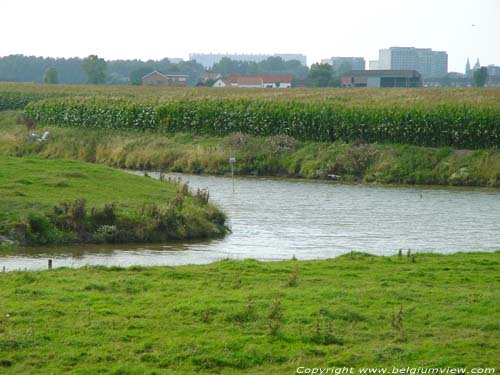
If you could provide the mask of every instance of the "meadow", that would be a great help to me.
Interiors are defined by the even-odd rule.
[[[204,192],[190,194],[186,185],[136,176],[103,166],[73,161],[47,160],[30,157],[23,158],[0,156],[0,235],[16,241],[20,244],[40,244],[86,242],[143,242],[182,238],[196,238],[224,235],[224,214],[208,201],[208,195]]]
[[[380,257],[359,253],[352,253],[330,260],[261,263],[253,260],[239,261],[223,261],[204,266],[107,268],[55,269],[49,271],[0,273],[0,373],[9,374],[295,374],[297,367],[427,367],[465,367],[498,368],[500,331],[499,274],[500,253],[460,253],[452,255],[408,254],[405,250],[400,256]]]

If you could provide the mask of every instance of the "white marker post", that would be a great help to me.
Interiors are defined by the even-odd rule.
[[[232,181],[233,185],[233,194],[235,191],[234,174],[234,166],[236,162],[236,158],[234,157],[230,157],[229,160],[229,162],[231,166]]]

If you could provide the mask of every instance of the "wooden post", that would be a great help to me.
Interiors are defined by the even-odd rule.
[[[49,259],[48,262],[48,269],[52,269],[52,259]]]
[[[234,185],[234,165],[236,162],[236,158],[234,157],[230,157],[229,160],[229,162],[231,166],[231,174],[232,178],[233,192],[233,194],[235,190]]]

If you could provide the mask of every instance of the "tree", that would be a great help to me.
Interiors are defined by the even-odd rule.
[[[82,61],[82,69],[86,76],[86,82],[90,84],[101,84],[105,83],[106,79],[106,69],[107,67],[105,59],[100,58],[96,55],[90,55]]]
[[[47,69],[46,70],[43,77],[43,79],[44,83],[53,84],[57,84],[59,80],[58,79],[58,73],[56,69],[52,67],[51,67]]]
[[[141,67],[132,71],[129,76],[130,83],[133,85],[142,85],[142,78],[146,75],[154,71],[155,70],[148,67]]]
[[[473,74],[473,78],[474,86],[479,87],[484,87],[488,78],[488,74],[487,69],[486,67],[482,67],[480,68],[475,70]]]
[[[352,63],[348,61],[343,61],[339,66],[337,70],[337,76],[341,77],[345,75],[351,71],[352,69]]]
[[[333,70],[331,65],[324,63],[326,64],[315,63],[311,67],[309,74],[309,78],[313,87],[327,87],[331,85],[333,80]]]

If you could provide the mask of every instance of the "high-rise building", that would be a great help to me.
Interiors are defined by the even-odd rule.
[[[334,71],[338,71],[340,67],[344,64],[349,64],[351,70],[365,70],[366,63],[364,57],[333,57],[321,60],[322,63],[326,63],[331,65]]]
[[[271,57],[281,57],[285,61],[298,60],[302,65],[307,66],[307,56],[300,54],[276,54],[272,55],[268,54],[213,54],[191,53],[189,56],[190,60],[195,60],[206,68],[210,68],[217,63],[224,57],[230,58],[231,60],[240,61],[260,62],[265,60]]]
[[[448,56],[446,52],[442,51],[434,51],[428,48],[402,47],[392,47],[387,49],[380,49],[379,53],[378,68],[385,70],[389,69],[404,70],[415,70],[419,72],[423,78],[440,78],[446,75],[448,71]]]
[[[487,68],[489,78],[490,77],[500,77],[500,66],[490,65],[489,65],[485,68]]]

